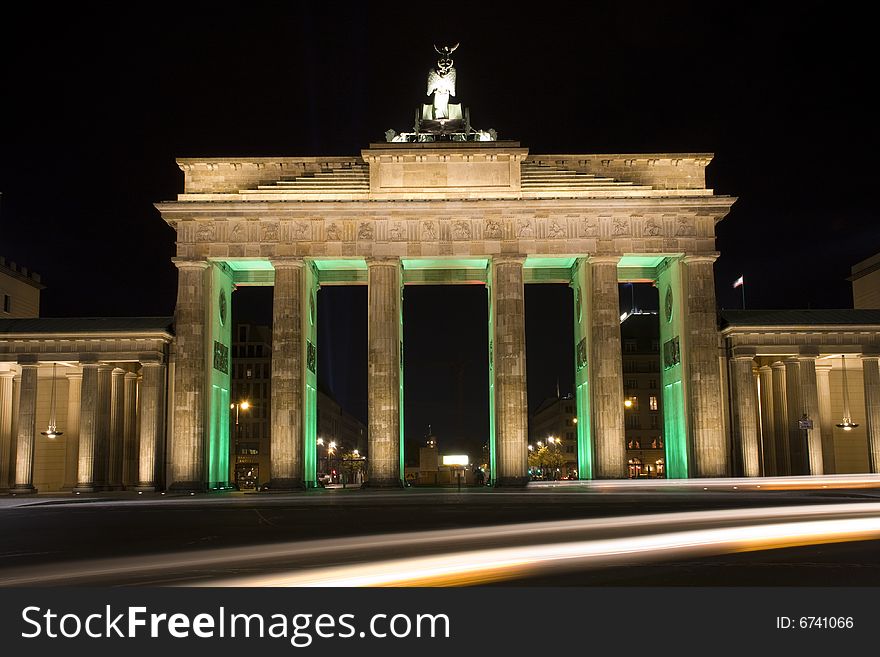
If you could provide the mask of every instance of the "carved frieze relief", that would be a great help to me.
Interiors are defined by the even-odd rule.
[[[268,242],[277,241],[279,238],[279,225],[277,221],[268,221],[264,222],[261,222],[260,229],[260,242]]]

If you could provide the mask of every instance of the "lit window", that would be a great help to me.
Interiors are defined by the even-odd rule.
[[[649,406],[650,410],[655,411],[659,410],[658,409],[658,401],[656,396],[650,396],[649,399]]]

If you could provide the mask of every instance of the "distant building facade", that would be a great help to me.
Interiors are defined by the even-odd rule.
[[[852,274],[849,279],[852,283],[853,305],[854,309],[880,309],[880,253],[858,263],[852,267]]]
[[[40,275],[19,265],[13,261],[7,261],[5,257],[0,256],[0,319],[19,318],[35,318],[40,316],[40,291],[46,287],[41,283]]]
[[[656,478],[665,476],[663,416],[661,406],[661,369],[658,313],[638,312],[625,314],[621,326],[622,354],[622,369],[624,393],[625,438],[626,442],[628,474],[629,478]]]
[[[240,490],[254,489],[269,481],[271,458],[271,416],[272,332],[268,326],[241,323],[234,326],[232,352],[231,434],[232,456],[230,460],[232,480]],[[330,470],[342,455],[353,453],[356,449],[361,456],[366,454],[367,441],[365,425],[341,407],[339,403],[325,392],[317,390],[317,454],[319,471]],[[241,407],[247,401],[247,410]]]

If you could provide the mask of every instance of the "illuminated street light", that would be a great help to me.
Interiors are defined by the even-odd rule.
[[[530,444],[528,446],[528,450],[531,451],[535,450],[534,449],[534,446]]]
[[[324,439],[319,437],[318,439],[317,437],[317,445],[322,446],[324,445]]]
[[[624,402],[624,404],[625,408],[629,409],[630,408],[633,406],[633,403],[631,399],[626,399]]]
[[[578,423],[578,419],[579,418],[575,417],[572,419],[572,423],[576,425]]]

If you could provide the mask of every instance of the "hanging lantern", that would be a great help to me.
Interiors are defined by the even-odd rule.
[[[842,354],[843,372],[843,389],[844,415],[842,423],[835,424],[837,427],[842,429],[845,431],[850,431],[860,425],[851,421],[848,393],[847,373],[845,357]]]
[[[56,415],[56,373],[57,363],[53,363],[53,372],[50,401],[50,417],[47,431],[41,432],[41,435],[47,436],[48,439],[53,439],[63,434],[63,432],[57,430]]]

